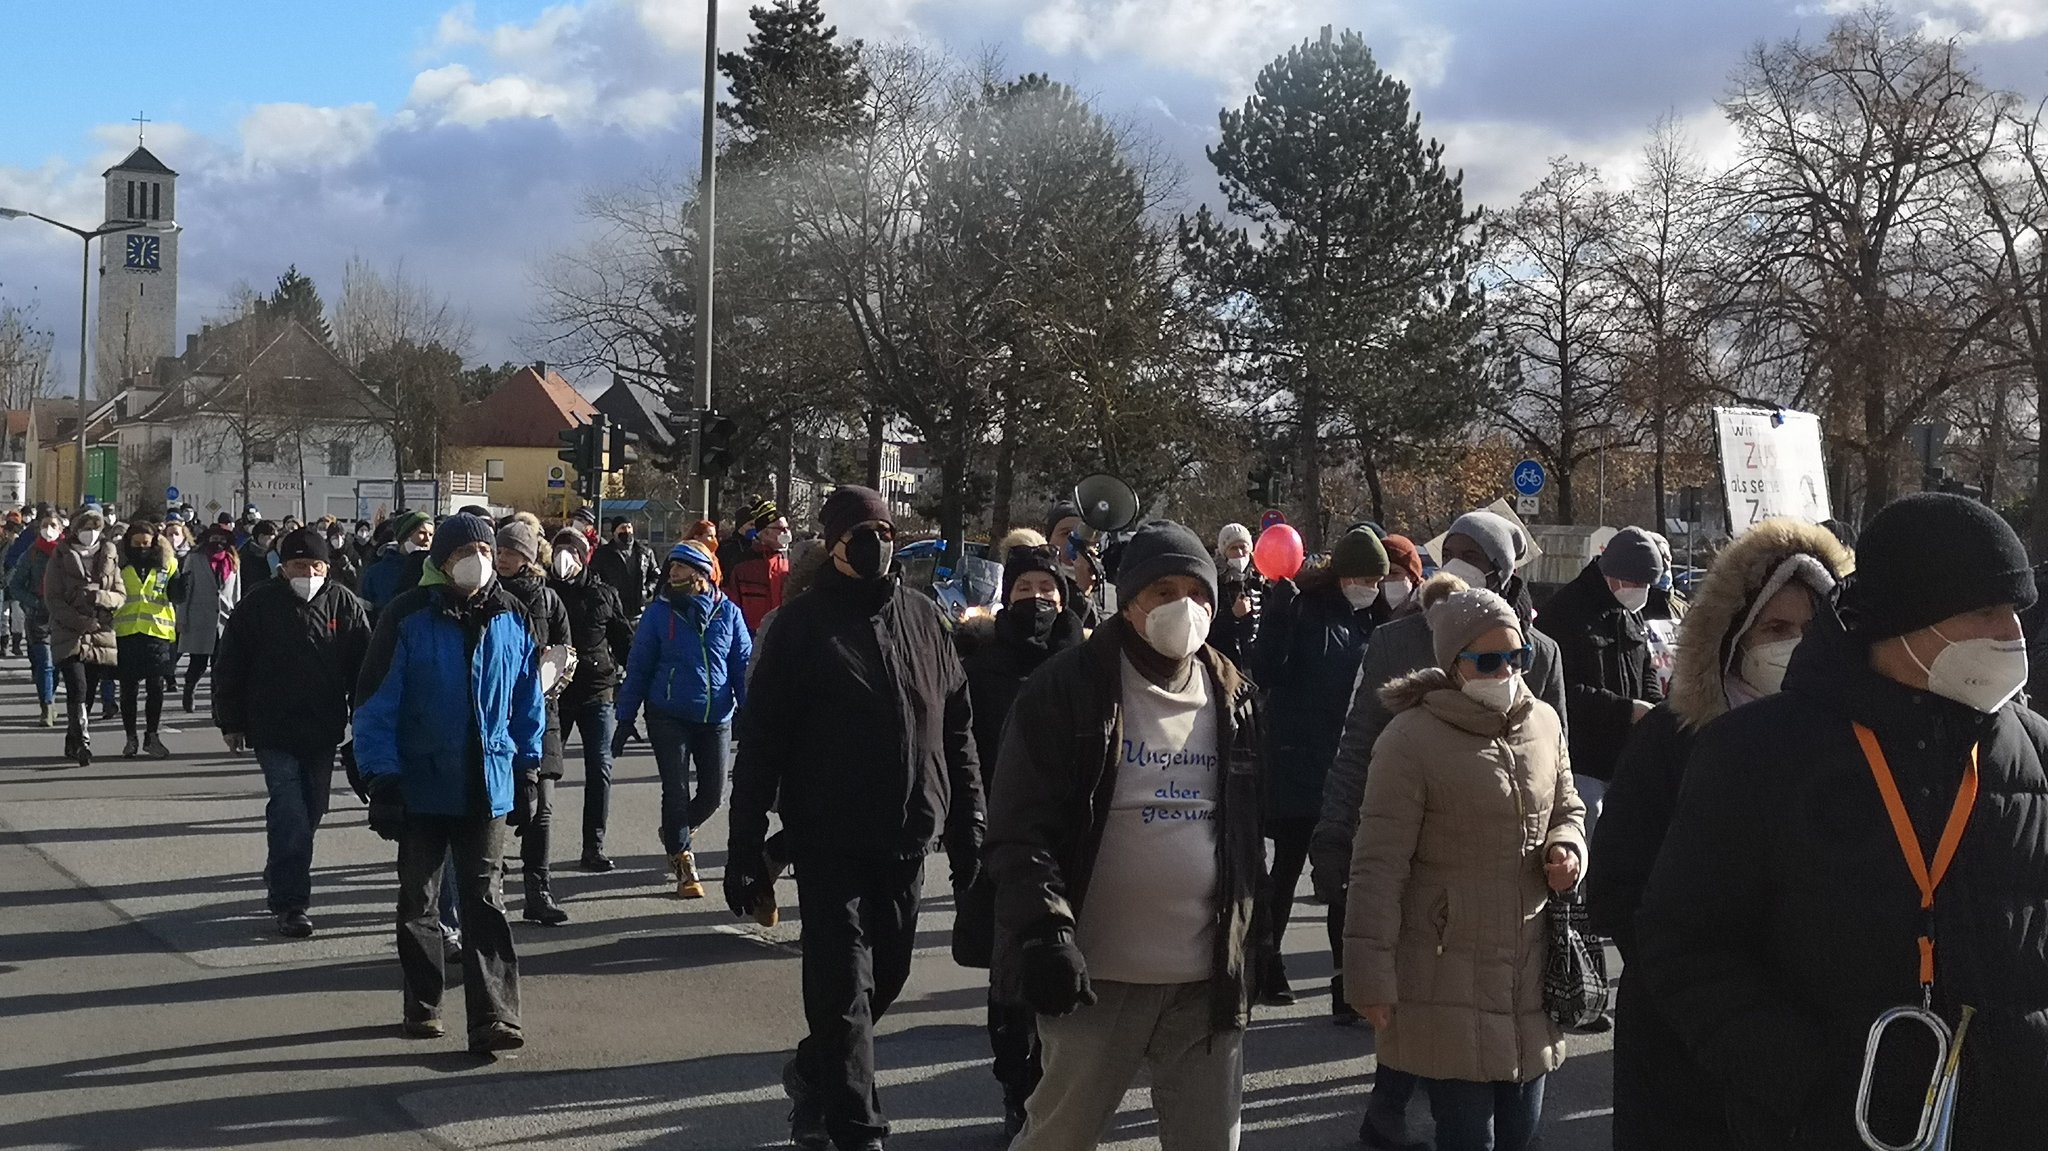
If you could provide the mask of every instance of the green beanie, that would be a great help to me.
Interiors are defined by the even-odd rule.
[[[1359,528],[1347,532],[1336,544],[1331,553],[1331,572],[1339,578],[1383,578],[1389,574],[1391,567],[1386,551],[1377,536],[1369,529]]]

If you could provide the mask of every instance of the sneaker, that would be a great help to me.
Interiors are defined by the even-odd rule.
[[[606,873],[615,870],[617,864],[599,849],[589,849],[584,852],[578,864],[580,870],[595,873]]]
[[[92,754],[89,743],[81,742],[76,746],[74,758],[77,765],[82,768],[91,766],[92,760]]]
[[[407,1038],[422,1039],[437,1039],[445,1036],[445,1027],[438,1018],[418,1019],[405,1019],[402,1023],[401,1033]]]
[[[143,746],[144,751],[151,759],[168,759],[171,753],[157,734],[152,733],[147,736]]]
[[[693,854],[689,851],[681,851],[672,858],[672,870],[677,882],[676,893],[677,898],[688,900],[701,899],[705,897],[705,891],[696,869]]]
[[[304,910],[292,910],[277,915],[276,920],[278,933],[284,937],[299,939],[310,937],[314,931],[313,923]]]
[[[524,1047],[523,1034],[519,1027],[503,1022],[493,1022],[470,1031],[468,1042],[469,1049],[473,1054],[487,1055],[518,1050]]]
[[[135,758],[139,752],[140,745],[137,737],[131,734],[126,737],[122,753],[125,758]]]
[[[102,722],[118,722],[121,718],[117,708],[111,704],[105,706],[102,710],[99,717]]]

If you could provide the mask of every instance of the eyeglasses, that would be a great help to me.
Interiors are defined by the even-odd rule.
[[[1458,658],[1472,663],[1481,676],[1496,676],[1505,667],[1511,667],[1518,671],[1526,672],[1532,664],[1533,646],[1526,645],[1520,648],[1504,652],[1460,652]]]

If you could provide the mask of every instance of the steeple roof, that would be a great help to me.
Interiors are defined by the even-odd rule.
[[[178,175],[156,157],[145,147],[138,145],[124,160],[103,172],[103,176],[108,175],[115,171],[129,171],[153,173],[174,176]]]

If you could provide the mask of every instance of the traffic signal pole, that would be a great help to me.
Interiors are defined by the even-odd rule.
[[[716,172],[715,131],[717,68],[717,22],[718,0],[707,0],[700,156],[698,279],[696,326],[695,382],[696,402],[699,411],[712,410],[712,325],[715,258]],[[693,481],[691,493],[698,518],[710,518],[712,511],[709,475],[697,474],[703,446],[703,434],[701,421],[691,446]]]

